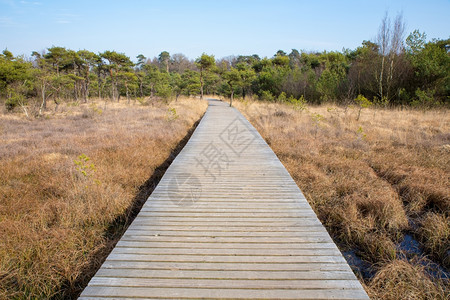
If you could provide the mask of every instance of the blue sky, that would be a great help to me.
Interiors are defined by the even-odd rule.
[[[406,22],[407,34],[417,28],[427,33],[428,38],[450,38],[450,0],[407,1],[363,0],[342,1],[286,0],[269,1],[263,0],[155,1],[133,0],[124,1],[82,0],[28,0],[24,1],[0,0],[0,50],[7,48],[15,54],[31,55],[32,50],[41,51],[53,45],[66,47],[74,50],[85,49],[97,52],[112,50],[125,53],[133,59],[139,54],[152,58],[165,50],[171,53],[182,53],[193,59],[205,52],[219,58],[231,55],[249,55],[272,56],[279,48],[289,53],[293,49],[312,51],[354,49],[364,40],[374,40],[380,23],[387,10],[392,18],[401,11]]]

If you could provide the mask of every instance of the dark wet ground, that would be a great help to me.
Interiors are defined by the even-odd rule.
[[[429,259],[422,249],[419,242],[414,237],[412,234],[405,234],[401,242],[397,246],[397,257],[409,261],[416,261],[425,267],[425,270],[433,277],[443,279],[450,279],[450,273],[438,264]],[[368,280],[372,279],[376,272],[372,267],[371,264],[363,260],[357,255],[356,250],[350,250],[342,252],[342,253],[350,266],[355,273],[359,273],[364,279]]]
[[[361,274],[364,279],[370,279],[375,275],[375,271],[374,271],[369,263],[363,260],[358,256],[354,250],[350,250],[342,253],[343,255],[354,272],[357,273]]]

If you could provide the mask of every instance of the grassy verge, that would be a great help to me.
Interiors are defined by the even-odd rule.
[[[205,111],[207,104],[195,99],[184,99],[168,104],[154,103],[150,106],[103,103],[60,105],[56,113],[52,112],[37,120],[28,120],[18,115],[0,114],[0,237],[0,298],[41,299],[54,298],[58,299],[75,297],[93,274],[121,234],[138,207],[147,197],[169,163],[183,139]]]
[[[447,110],[422,112],[411,110],[364,109],[358,120],[358,109],[332,106],[306,107],[295,107],[282,104],[242,101],[235,104],[263,136],[286,167],[304,193],[320,219],[344,253],[350,253],[363,263],[363,267],[355,265],[355,271],[372,299],[445,299],[449,294],[448,280],[450,244],[450,226],[449,222],[450,200],[449,178],[450,170],[450,118]]]

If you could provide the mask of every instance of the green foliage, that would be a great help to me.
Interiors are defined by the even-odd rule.
[[[22,84],[33,79],[32,68],[31,63],[25,61],[20,57],[15,58],[9,51],[5,53],[8,55],[0,55],[0,96],[6,96],[6,91],[7,87],[16,84]]]
[[[165,51],[164,51],[159,54],[158,58],[160,65],[161,70],[166,72],[169,73],[169,66],[170,56],[169,52]]]
[[[288,98],[289,103],[293,106],[295,110],[303,111],[307,109],[307,102],[303,95],[301,95],[300,98],[297,99],[292,96]]]
[[[67,50],[63,47],[57,47],[53,46],[53,47],[47,49],[48,51],[49,52],[44,55],[44,57],[53,67],[58,75],[59,75],[59,71],[68,63],[68,54]]]
[[[167,113],[167,120],[169,121],[173,121],[177,119],[179,117],[175,108],[171,107],[169,107]]]
[[[130,76],[125,75],[123,74],[131,72],[131,67],[134,65],[131,61],[129,57],[124,54],[113,51],[108,50],[100,54],[100,57],[103,61],[101,68],[105,70],[107,75],[109,75],[109,79],[111,84],[111,96],[112,100],[119,100],[119,93],[118,89],[119,81],[123,80],[124,82],[126,93],[128,99],[128,93],[129,91],[126,80],[130,80]]]
[[[136,64],[137,68],[140,70],[141,70],[145,63],[147,58],[142,54],[137,55],[136,57],[138,60]]]
[[[149,104],[149,103],[146,98],[142,97],[137,97],[136,99],[140,105],[144,106],[148,106]]]
[[[400,88],[398,92],[398,98],[400,103],[408,103],[410,100],[410,96],[408,92],[405,88]],[[374,101],[375,104],[378,104],[377,101]]]
[[[383,96],[380,100],[378,97],[374,97],[374,98],[371,105],[370,103],[369,106],[366,107],[370,107],[372,104],[377,106],[380,107],[387,107],[389,104],[389,99],[385,96]],[[399,94],[405,95],[403,96],[406,97],[407,97],[407,93],[401,90],[400,89]],[[399,97],[400,101],[402,98]],[[405,94],[402,94],[403,93]]]
[[[258,75],[257,90],[259,91],[265,91],[269,92],[273,95],[277,94],[279,88],[278,87],[279,85],[277,81],[276,70],[272,68],[264,67],[263,69]],[[262,92],[261,93],[262,96]]]
[[[355,102],[359,108],[358,113],[357,120],[361,119],[360,118],[362,109],[365,108],[371,107],[373,104],[372,102],[362,95],[358,95],[356,99],[354,99]]]
[[[359,140],[364,140],[366,138],[366,134],[365,134],[363,129],[362,126],[359,126],[359,127],[356,132],[357,138]]]
[[[171,99],[170,98],[172,94],[172,90],[169,84],[165,83],[160,83],[156,88],[156,95],[161,98],[165,100]]]
[[[287,98],[288,99],[285,92],[282,92],[278,97],[277,101],[281,103],[287,102]]]
[[[105,59],[109,64],[109,69],[118,71],[117,70],[133,66],[133,64],[128,56],[127,57],[124,53],[120,53],[113,51],[108,51],[110,50],[106,51],[101,54],[101,58]]]
[[[253,69],[247,68],[249,69],[241,70],[240,71],[241,79],[242,79],[241,83],[243,98],[245,99],[246,94],[247,94],[249,89],[256,78],[256,75]]]
[[[425,44],[415,55],[410,54],[409,57],[412,65],[415,69],[415,77],[420,86],[417,87],[423,90],[434,90],[437,97],[444,99],[450,95],[450,56],[447,51],[447,50],[450,45],[450,38],[449,40],[443,41],[436,40]]]
[[[71,101],[73,102],[68,102],[67,105],[69,107],[77,107],[81,104],[80,103],[79,101]]]
[[[85,183],[88,182],[90,184],[101,185],[101,183],[98,179],[94,178],[95,172],[96,172],[96,168],[94,164],[89,160],[91,160],[87,155],[83,154],[82,154],[78,156],[78,159],[74,160],[75,168],[77,172],[76,174],[78,178],[85,182]],[[89,185],[85,185],[86,190],[88,187],[89,189]]]
[[[314,136],[316,139],[318,131],[318,130],[322,125],[322,123],[325,119],[323,115],[316,113],[312,113],[310,116],[312,121],[314,125]]]
[[[362,95],[358,95],[356,99],[354,100],[357,105],[361,108],[367,108],[373,105],[373,103],[365,97]]]
[[[414,55],[420,53],[423,49],[425,45],[426,41],[426,34],[424,33],[420,33],[420,31],[416,29],[407,37],[406,41],[407,49],[408,53]]]
[[[332,52],[328,53],[325,53],[319,57],[322,60],[326,67],[320,76],[317,82],[317,90],[320,94],[321,101],[328,101],[337,100],[339,96],[339,89],[344,80],[346,76],[346,65],[345,56],[339,53]]]
[[[215,62],[215,60],[214,55],[208,55],[204,53],[198,58],[197,58],[195,62],[197,66],[201,71],[210,69],[214,66]]]
[[[30,96],[34,87],[33,81],[34,77],[33,69],[31,63],[27,62],[21,57],[14,57],[12,53],[5,49],[0,56],[0,97],[5,97],[5,106],[8,111],[12,111],[16,107],[20,106],[28,118],[28,113],[26,107]]]
[[[2,53],[5,59],[8,60],[13,60],[14,56],[13,56],[12,52],[8,51],[10,50],[5,49]]]
[[[215,94],[217,91],[218,85],[222,78],[217,73],[208,71],[210,72],[205,72],[204,77],[204,88],[206,92],[207,93],[211,94]]]
[[[200,90],[200,86],[199,79],[200,78],[199,73],[191,70],[187,70],[181,75],[181,79],[179,83],[179,87],[181,88],[181,94],[188,96],[192,95],[196,95],[199,94]]]
[[[11,111],[18,106],[22,106],[26,105],[28,101],[23,94],[16,92],[16,90],[9,87],[8,88],[8,97],[6,101],[5,102],[5,106],[8,111]]]
[[[430,108],[434,106],[436,106],[440,104],[435,98],[435,90],[429,89],[425,90],[421,90],[419,87],[415,92],[415,98],[412,102],[411,105],[414,107],[418,107],[424,109]]]
[[[235,92],[236,87],[242,86],[242,81],[241,74],[238,69],[231,67],[230,69],[224,72],[222,76],[227,83],[229,87],[230,91],[230,106],[232,106],[233,97]]]
[[[236,86],[240,84],[241,82],[241,78],[239,70],[232,67],[228,70],[225,72],[224,71],[223,77],[227,82],[230,86]]]
[[[96,103],[91,103],[89,106],[89,107],[94,114],[98,114],[101,115],[103,112],[103,110],[99,108],[98,107]]]
[[[197,67],[200,69],[200,78],[199,76],[200,82],[200,90],[201,98],[203,98],[203,97],[204,89],[203,91],[204,83],[204,73],[206,73],[212,69],[215,65],[215,59],[213,55],[208,55],[204,53],[198,58],[197,58],[195,62]]]
[[[277,55],[272,59],[273,65],[280,67],[285,67],[289,66],[289,57],[287,56]]]
[[[321,122],[325,119],[323,115],[317,113],[313,113],[312,115],[311,113],[311,118],[315,125],[319,126]]]
[[[261,100],[273,102],[275,98],[274,97],[270,91],[268,91],[262,90],[260,96],[260,98]]]
[[[96,170],[94,163],[90,163],[90,159],[87,155],[83,154],[82,154],[78,156],[78,159],[74,160],[74,163],[76,167],[76,170],[84,177],[89,178],[87,177],[92,177],[93,174]]]
[[[255,81],[256,77],[256,74],[249,64],[248,64],[241,62],[236,65],[236,67],[239,71],[240,77],[241,78],[240,85],[242,89],[243,98],[245,98],[246,94],[254,81]]]
[[[75,51],[58,46],[49,47],[46,53],[32,52],[33,62],[26,61],[23,57],[16,57],[6,48],[0,55],[0,97],[9,109],[20,106],[24,109],[29,98],[41,100],[40,113],[45,109],[48,98],[57,103],[78,101],[86,103],[90,97],[109,98],[118,101],[125,95],[129,103],[131,98],[157,98],[167,102],[171,97],[196,95],[206,93],[228,96],[238,95],[244,99],[248,95],[258,95],[261,100],[289,102],[297,109],[306,110],[305,97],[311,103],[330,101],[346,104],[350,98],[373,99],[373,104],[385,107],[389,105],[412,105],[426,107],[447,102],[450,97],[450,39],[426,41],[426,34],[415,29],[406,39],[406,49],[402,46],[404,41],[399,41],[395,49],[389,52],[379,42],[363,41],[362,45],[353,50],[345,49],[341,52],[307,52],[294,49],[288,54],[281,49],[271,58],[261,58],[257,55],[235,57],[222,59],[217,65],[213,55],[203,54],[193,62],[180,53],[171,55],[166,50],[151,60],[140,54],[135,65],[126,54],[108,50],[98,54],[85,50]],[[367,101],[356,100],[359,108],[358,118]],[[389,38],[392,44],[393,31]]]

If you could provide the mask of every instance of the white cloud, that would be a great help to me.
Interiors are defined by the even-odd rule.
[[[20,4],[25,5],[42,5],[42,2],[34,1],[20,1]]]
[[[71,22],[71,21],[63,19],[56,19],[56,23],[61,24],[70,24]]]
[[[69,24],[74,23],[78,20],[80,16],[76,14],[67,13],[63,12],[65,13],[57,13],[55,16],[55,22],[58,24]]]
[[[0,16],[0,27],[12,27],[16,25],[18,24],[15,22],[14,21],[11,17],[6,17]]]

